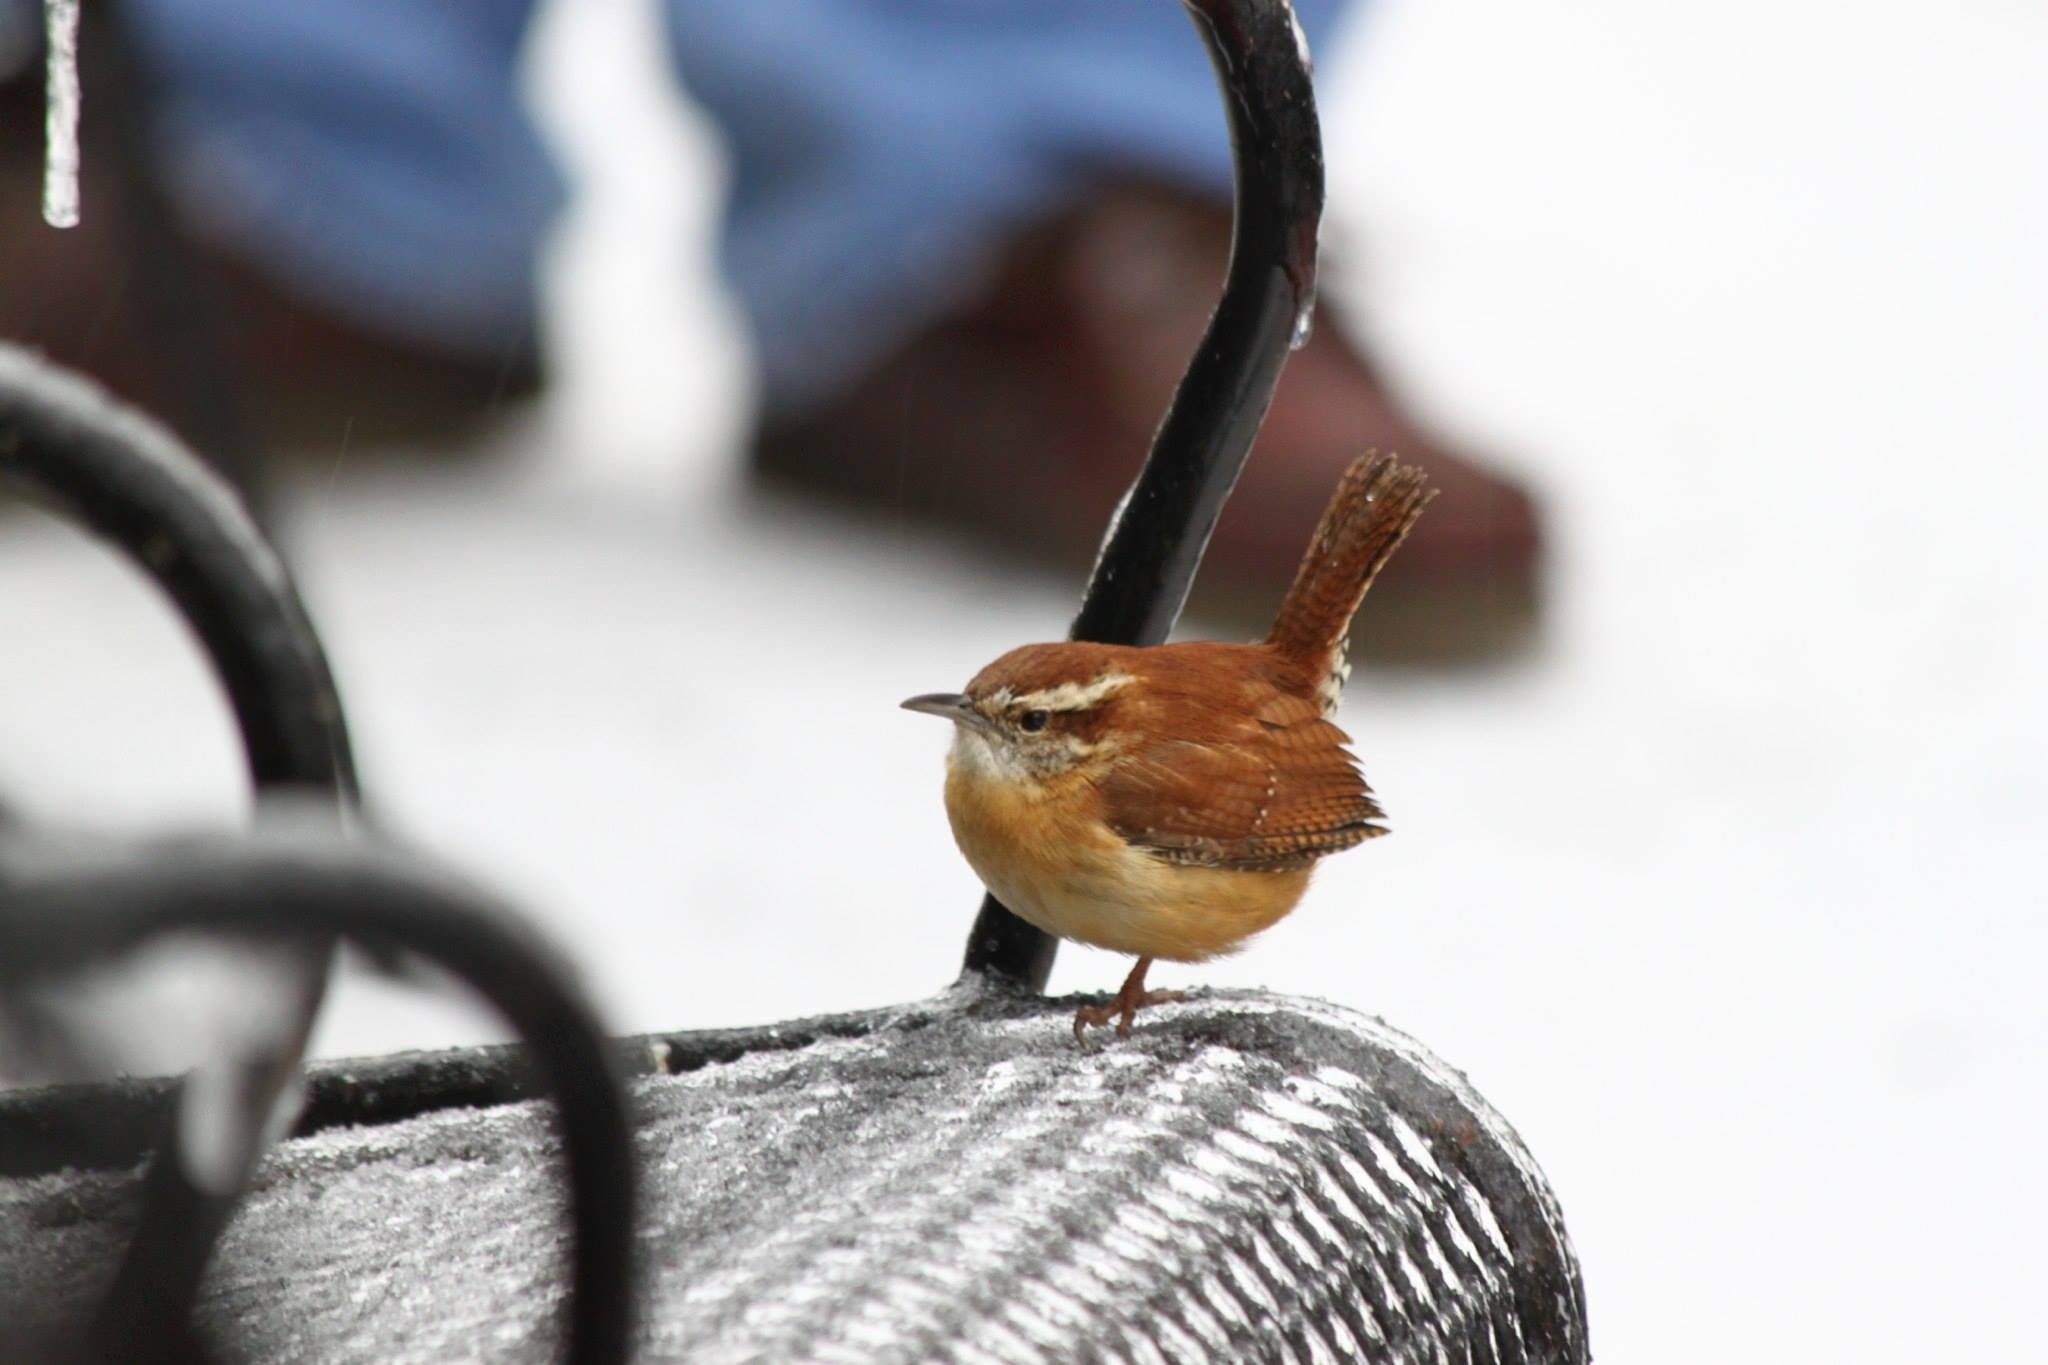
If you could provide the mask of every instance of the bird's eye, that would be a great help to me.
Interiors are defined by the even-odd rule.
[[[1036,732],[1044,730],[1050,721],[1050,714],[1044,710],[1032,710],[1024,713],[1019,720],[1020,728],[1027,732]]]

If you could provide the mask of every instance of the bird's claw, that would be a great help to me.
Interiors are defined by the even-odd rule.
[[[1104,1005],[1083,1005],[1077,1008],[1073,1027],[1076,1041],[1085,1044],[1087,1027],[1106,1027],[1114,1020],[1116,1036],[1121,1039],[1130,1037],[1135,1016],[1140,1009],[1153,1005],[1177,1002],[1185,999],[1184,992],[1169,990],[1151,990],[1134,992],[1121,992]]]

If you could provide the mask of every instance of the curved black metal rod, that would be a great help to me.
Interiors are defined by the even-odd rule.
[[[165,933],[200,929],[301,938],[309,934],[342,936],[374,951],[416,953],[463,980],[500,1013],[522,1038],[556,1102],[570,1190],[573,1242],[572,1295],[566,1323],[568,1360],[587,1363],[624,1361],[633,1334],[636,1171],[626,1109],[607,1037],[563,960],[519,921],[465,886],[374,848],[339,842],[316,821],[278,827],[267,822],[252,835],[120,846],[32,843],[17,837],[0,845],[0,980],[44,973],[102,959]],[[100,1327],[111,1360],[164,1351],[164,1304],[145,1301],[161,1291],[146,1283],[110,1301]]]
[[[302,791],[327,797],[336,820],[357,802],[357,776],[342,711],[323,650],[283,566],[228,485],[164,428],[85,381],[14,347],[0,345],[0,487],[42,501],[117,547],[167,594],[200,642],[235,715],[253,782],[262,792]],[[233,1131],[211,1178],[197,1178],[175,1122],[155,1160],[136,1241],[112,1292],[124,1296],[143,1283],[165,1303],[167,1286],[194,1293],[207,1255],[230,1215],[245,1171],[260,1152],[262,1128],[294,1081],[331,966],[331,944],[308,943],[288,965],[289,1017],[229,1066],[241,1099],[238,1113],[215,1118]]]
[[[1291,347],[1305,332],[1314,303],[1317,244],[1324,188],[1321,142],[1306,44],[1288,0],[1184,0],[1214,66],[1229,123],[1235,178],[1235,220],[1229,269],[1217,308],[1166,413],[1141,472],[1116,513],[1070,633],[1073,639],[1145,645],[1164,642],[1180,612],[1218,517],[1250,451]],[[1050,974],[1057,941],[1019,919],[989,895],[970,934],[965,971],[1036,991]]]
[[[264,788],[307,787],[351,802],[357,795],[356,771],[341,709],[325,654],[284,567],[228,485],[163,427],[84,380],[15,347],[0,343],[0,485],[46,503],[121,550],[168,594],[202,645],[231,703],[254,781]]]

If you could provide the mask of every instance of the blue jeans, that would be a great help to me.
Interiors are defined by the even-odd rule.
[[[945,302],[947,284],[1012,228],[1053,211],[1107,177],[1136,174],[1227,194],[1228,145],[1210,69],[1186,16],[1168,0],[663,0],[678,73],[729,139],[734,181],[721,235],[721,265],[752,326],[767,403],[785,411],[828,396]],[[449,349],[495,353],[534,335],[536,251],[566,190],[518,99],[514,69],[534,0],[137,0],[126,7],[162,98],[167,176],[203,228],[308,298],[369,325]],[[1343,0],[1295,0],[1312,43],[1326,38]]]

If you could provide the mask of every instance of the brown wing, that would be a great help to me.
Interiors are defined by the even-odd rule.
[[[1161,728],[1160,733],[1202,736],[1156,741],[1119,757],[1103,787],[1109,823],[1128,841],[1172,862],[1255,871],[1293,870],[1385,832],[1380,810],[1347,748],[1348,736],[1321,716],[1318,702],[1259,683],[1241,713],[1220,718],[1210,715],[1201,727]]]

